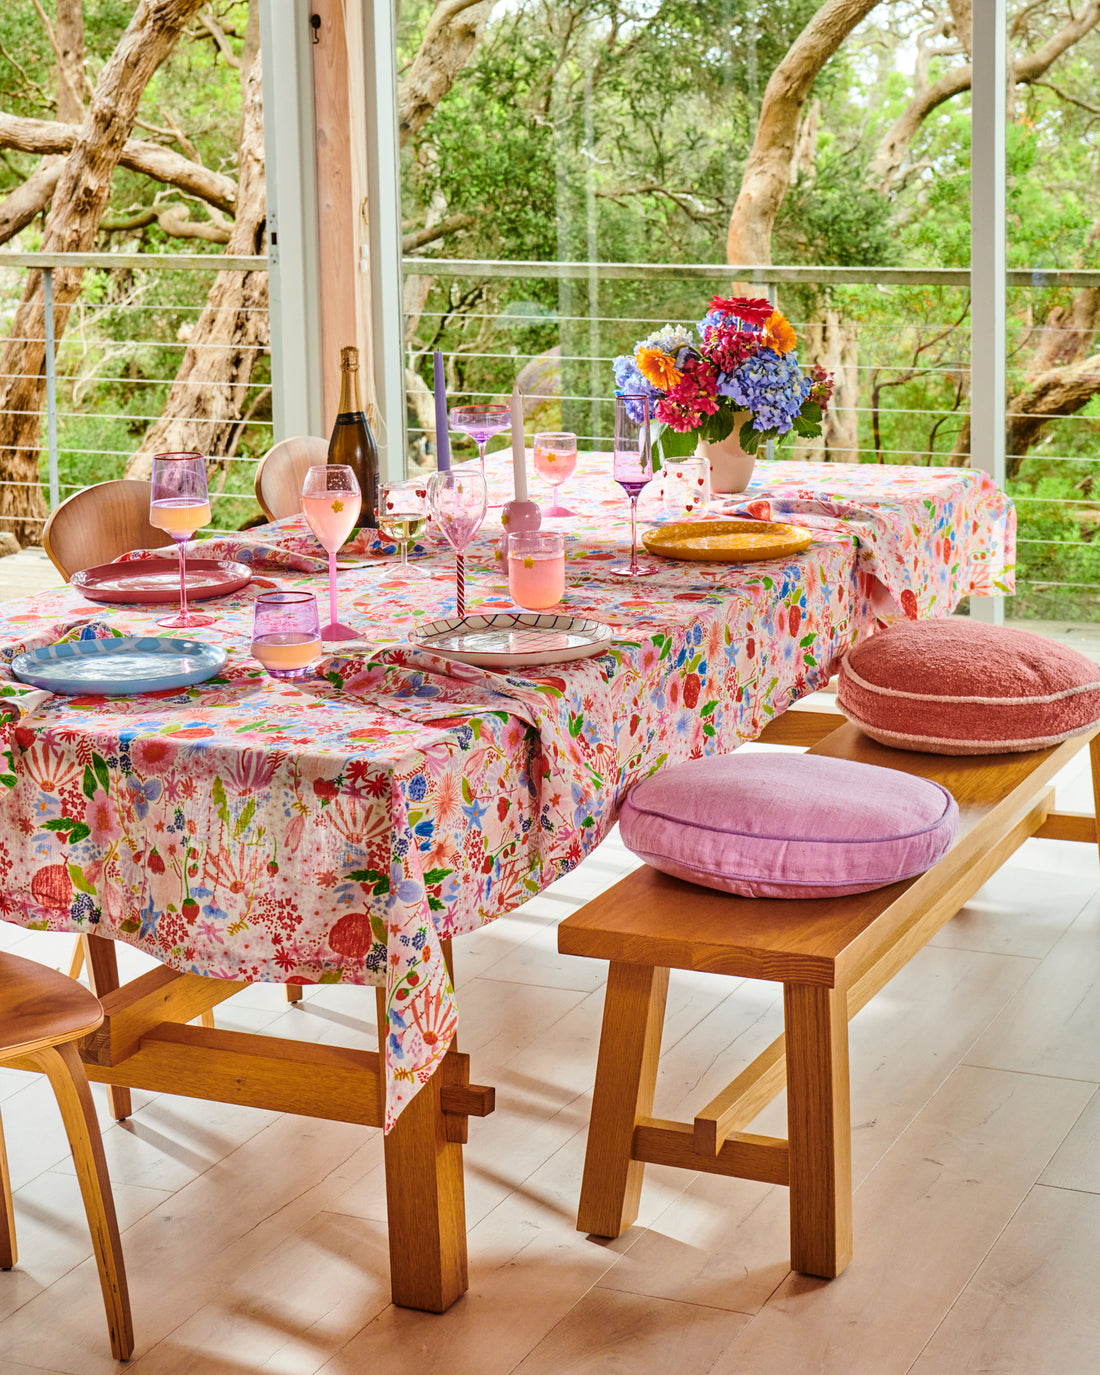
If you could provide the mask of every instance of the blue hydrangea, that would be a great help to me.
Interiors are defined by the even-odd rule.
[[[421,774],[411,779],[407,787],[407,794],[411,801],[421,801],[425,798],[427,791],[427,785],[426,780]]]
[[[753,411],[753,427],[758,431],[773,429],[782,434],[789,432],[812,386],[810,379],[802,375],[794,351],[782,357],[770,348],[765,348],[737,368],[732,375],[719,379],[718,392],[741,407]]]
[[[613,366],[617,395],[639,395],[648,397],[650,404],[650,413],[651,419],[655,402],[663,398],[664,392],[650,384],[636,368],[633,355],[625,355],[615,358]],[[634,424],[642,424],[644,417],[641,404],[634,403],[627,406],[627,412]]]

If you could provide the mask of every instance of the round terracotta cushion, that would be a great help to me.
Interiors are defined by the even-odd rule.
[[[924,872],[948,850],[956,832],[959,814],[953,797],[938,784],[900,771],[825,756],[782,753],[740,752],[688,762],[663,769],[632,790],[621,811],[620,832],[624,844],[653,868],[689,882],[750,898],[826,898],[870,890]]]
[[[946,754],[977,754],[1031,751],[1088,731],[1100,718],[1100,667],[1076,651],[1038,634],[959,618],[901,623],[870,637],[849,651],[840,669],[837,698],[841,710],[867,734],[883,744],[909,750]]]

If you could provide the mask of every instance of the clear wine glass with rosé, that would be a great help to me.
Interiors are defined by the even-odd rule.
[[[424,570],[411,568],[408,562],[408,546],[423,533],[429,517],[428,488],[426,479],[409,482],[395,482],[383,484],[380,491],[377,515],[379,529],[383,536],[399,544],[401,552],[400,576],[405,579],[413,572],[418,577],[429,576]]]
[[[485,470],[485,448],[490,437],[511,428],[511,413],[508,405],[496,404],[479,404],[450,408],[449,423],[452,429],[468,434],[476,443],[483,478]]]
[[[295,679],[304,677],[322,653],[318,608],[314,594],[308,592],[275,590],[262,592],[255,599],[252,653],[271,677]]]
[[[172,629],[199,627],[215,623],[216,617],[189,611],[187,604],[184,545],[198,529],[209,524],[211,517],[204,456],[194,452],[156,454],[153,459],[150,502],[150,524],[169,533],[176,546],[180,571],[180,609],[177,615],[157,620],[159,626]]]
[[[539,611],[556,606],[561,602],[565,589],[565,572],[564,533],[557,531],[540,531],[511,534],[508,538],[508,567],[509,591],[514,603],[528,610]]]
[[[566,517],[575,515],[574,511],[559,505],[559,487],[574,474],[578,456],[576,435],[568,432],[536,432],[533,442],[533,459],[535,471],[552,486],[552,504],[541,513],[545,517]]]
[[[464,551],[483,522],[487,507],[487,490],[484,475],[472,469],[472,465],[465,465],[434,473],[429,480],[428,492],[430,509],[436,525],[456,553],[456,607],[458,617],[464,617],[466,612]]]
[[[361,490],[354,472],[349,465],[321,464],[309,467],[304,479],[301,498],[303,514],[312,531],[328,554],[330,622],[320,630],[322,640],[339,641],[358,638],[358,632],[338,621],[336,601],[336,554],[347,539],[359,515],[361,504]]]
[[[637,504],[640,493],[653,477],[649,398],[641,393],[616,396],[613,466],[613,478],[626,491],[631,503],[631,556],[629,565],[615,565],[608,570],[612,575],[625,578],[649,577],[658,570],[653,563],[639,563],[637,556]]]

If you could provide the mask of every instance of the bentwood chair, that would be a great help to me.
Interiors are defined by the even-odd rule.
[[[255,494],[258,503],[269,520],[276,520],[299,513],[301,509],[301,493],[305,475],[309,467],[325,463],[327,458],[328,440],[309,436],[297,436],[280,441],[271,448],[260,461],[255,475]]]
[[[166,547],[172,543],[170,535],[149,523],[150,485],[146,480],[120,479],[96,484],[74,494],[53,510],[44,527],[43,545],[48,556],[67,581],[79,570],[111,561],[130,550]]]
[[[98,999],[80,984],[57,971],[12,954],[0,953],[0,1065],[45,1073],[50,1080],[66,1130],[90,1228],[104,1300],[113,1356],[123,1361],[131,1356],[134,1344],[130,1306],[119,1232],[100,1132],[88,1081],[74,1043],[100,1026],[105,1017]],[[17,1259],[10,1180],[0,1131],[0,1269],[11,1269]]]

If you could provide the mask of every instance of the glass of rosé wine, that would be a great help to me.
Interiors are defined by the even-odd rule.
[[[310,592],[277,590],[259,593],[254,603],[253,655],[271,677],[296,679],[304,677],[322,653],[318,608],[315,596]]]
[[[336,601],[336,554],[351,533],[361,509],[361,490],[354,472],[349,465],[321,464],[309,467],[304,480],[301,497],[303,514],[313,533],[328,554],[329,574],[329,602],[330,622],[320,630],[322,640],[339,641],[359,638],[353,628],[338,622]]]
[[[216,618],[206,614],[190,612],[187,606],[184,545],[198,529],[209,524],[211,516],[204,455],[192,452],[156,454],[153,459],[150,501],[150,524],[165,531],[175,543],[179,559],[180,577],[180,610],[175,616],[159,619],[157,625],[171,629],[198,627],[215,623]]]
[[[552,486],[552,504],[541,513],[547,517],[566,517],[576,514],[559,504],[559,487],[573,475],[577,462],[577,439],[575,434],[564,432],[536,432],[533,442],[533,459],[535,471]]]

